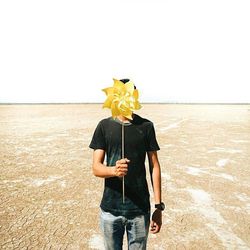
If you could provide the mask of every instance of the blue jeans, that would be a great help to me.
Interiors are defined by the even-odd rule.
[[[128,250],[145,250],[147,242],[150,220],[150,212],[146,215],[142,215],[131,218],[127,218],[123,216],[115,216],[108,212],[106,212],[101,209],[100,219],[101,225],[101,229],[103,234],[105,249],[108,250],[122,250],[124,232],[126,230],[128,241]]]

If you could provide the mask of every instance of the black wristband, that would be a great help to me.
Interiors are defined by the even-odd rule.
[[[155,204],[155,208],[161,210],[162,212],[165,208],[165,204],[162,202],[158,204]]]

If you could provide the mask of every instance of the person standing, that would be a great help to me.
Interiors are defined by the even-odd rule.
[[[129,250],[133,250],[146,249],[149,230],[154,234],[160,232],[162,221],[162,212],[165,206],[161,198],[161,171],[157,153],[160,148],[156,138],[154,126],[152,122],[132,112],[132,120],[120,115],[115,118],[109,117],[101,120],[98,124],[95,130],[91,141],[89,147],[93,149],[93,160],[92,169],[94,175],[105,179],[104,189],[100,207],[100,223],[106,250],[117,250],[122,249],[124,233],[127,232],[128,246]],[[154,194],[155,205],[155,209],[151,216],[150,197],[146,178],[145,159],[147,154],[149,162],[150,171]],[[121,148],[122,144],[121,133],[121,126],[124,126],[125,139],[124,158],[121,157]],[[122,180],[124,176],[125,185],[125,197],[123,201]],[[125,84],[131,80],[122,78],[120,81]],[[106,155],[106,163],[103,162]]]

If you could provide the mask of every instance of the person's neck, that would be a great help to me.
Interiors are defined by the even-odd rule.
[[[118,119],[123,122],[131,122],[131,120],[121,115],[120,115],[116,117],[118,118]],[[132,115],[133,117],[133,114]]]

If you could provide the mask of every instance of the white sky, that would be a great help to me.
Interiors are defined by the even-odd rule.
[[[37,0],[0,1],[0,102],[104,102],[105,96],[101,89],[113,85],[112,78],[129,78],[133,80],[140,92],[140,102],[250,102],[250,95],[248,89],[250,81],[250,0],[200,0],[194,1],[182,0],[125,0],[57,1],[51,0],[35,1]]]

